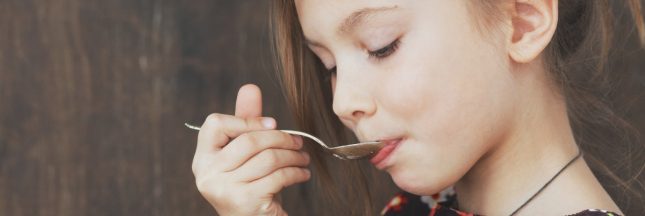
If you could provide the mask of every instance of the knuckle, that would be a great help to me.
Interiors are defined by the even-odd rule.
[[[243,134],[239,136],[240,141],[246,145],[248,145],[249,148],[253,149],[258,147],[260,145],[256,142],[258,142],[258,139],[251,133],[243,133]]]
[[[276,178],[277,178],[281,181],[283,181],[289,178],[289,172],[290,172],[289,168],[285,168],[278,170],[276,173]]]
[[[195,156],[193,159],[191,166],[191,167],[193,174],[197,177],[200,173],[201,168],[202,170],[202,163],[201,161],[203,160],[202,157]]]
[[[291,145],[297,145],[296,139],[298,138],[292,137],[292,135],[285,133],[281,133],[281,141]]]
[[[267,150],[265,154],[266,155],[264,161],[265,159],[265,164],[269,165],[270,166],[275,166],[279,161],[279,157],[280,159],[278,152],[273,150]]]
[[[288,133],[277,130],[272,131],[275,133],[276,137],[280,137],[283,140],[292,140],[292,135],[288,134]]]
[[[192,171],[195,176],[199,175],[198,174],[198,167],[196,163],[194,161],[191,166]]]
[[[286,137],[284,139],[288,146],[292,147],[294,149],[301,149],[302,147],[302,138],[299,136],[293,136],[285,133]]]
[[[271,169],[277,165],[278,158],[277,153],[273,150],[264,150],[258,154],[259,162],[259,168],[263,170],[267,169]]]
[[[218,113],[213,113],[208,115],[205,122],[210,125],[216,126],[221,125],[221,124],[223,120],[223,115]]]
[[[277,147],[279,146],[286,147],[295,143],[290,135],[286,133],[276,130],[268,130],[264,131],[258,131],[253,133],[255,133],[259,136],[263,137],[263,143],[257,143],[266,146],[273,146]],[[264,146],[259,146],[262,147]]]
[[[249,151],[253,151],[260,148],[260,143],[258,143],[258,140],[260,140],[251,133],[244,133],[237,138],[241,140],[239,141],[243,144],[245,148],[244,149]]]
[[[265,131],[260,131],[268,138],[264,140],[268,141],[267,142],[266,145],[274,146],[287,147],[294,143],[294,142],[290,135],[286,133],[276,130],[269,130]]]

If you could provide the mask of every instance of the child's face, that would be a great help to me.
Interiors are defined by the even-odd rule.
[[[379,167],[389,172],[396,184],[403,189],[418,194],[428,194],[436,192],[456,182],[481,158],[506,138],[515,114],[514,105],[517,97],[506,49],[504,34],[483,35],[477,29],[474,15],[470,14],[466,1],[410,0],[355,0],[349,1],[327,0],[295,0],[301,26],[310,48],[320,59],[327,68],[336,68],[337,74],[331,78],[334,91],[333,109],[345,125],[353,130],[361,141],[401,137],[405,139]]]

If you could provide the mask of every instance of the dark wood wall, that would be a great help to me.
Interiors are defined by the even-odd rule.
[[[197,134],[183,127],[184,122],[201,123],[207,114],[214,112],[232,113],[237,89],[245,83],[256,83],[264,90],[265,116],[276,116],[280,127],[290,129],[293,125],[273,73],[267,33],[268,1],[185,0],[0,0],[0,215],[212,215],[214,211],[196,190],[190,167]],[[629,55],[621,56],[628,72],[620,75],[628,81],[617,90],[617,102],[630,102],[618,107],[642,132],[645,127],[645,72],[645,53],[636,49],[629,49]],[[286,190],[284,200],[298,200],[307,188],[300,186]],[[289,201],[284,206],[296,215],[305,214],[304,206]]]

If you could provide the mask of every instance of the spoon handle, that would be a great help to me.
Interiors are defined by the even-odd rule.
[[[187,123],[184,123],[185,126],[191,129],[195,130],[200,131],[201,128],[199,126],[195,126]]]
[[[303,132],[290,130],[279,130],[281,131],[289,134],[303,136],[309,138],[313,140],[322,146],[327,149],[331,148],[329,147],[322,141],[316,137],[314,136]]]
[[[328,149],[330,148],[322,141],[316,137],[314,136],[303,132],[291,130],[279,130],[281,131],[289,134],[303,136],[309,138],[313,140],[322,146]],[[187,123],[184,123],[186,127],[187,127],[191,129],[199,131],[201,129],[199,126],[195,126]]]

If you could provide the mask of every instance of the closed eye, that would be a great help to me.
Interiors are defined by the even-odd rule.
[[[396,39],[396,40],[386,46],[375,51],[368,51],[369,56],[378,59],[382,59],[389,56],[397,50],[400,44],[400,40],[398,39]]]

